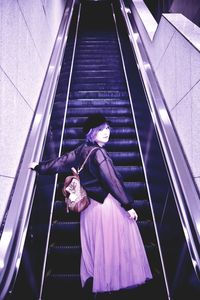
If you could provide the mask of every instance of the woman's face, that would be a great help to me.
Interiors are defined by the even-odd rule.
[[[99,128],[97,132],[96,136],[94,140],[99,146],[103,146],[104,145],[109,141],[110,133],[110,126],[107,124],[105,124]]]

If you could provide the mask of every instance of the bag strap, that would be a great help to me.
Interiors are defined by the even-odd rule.
[[[82,170],[84,167],[84,166],[86,163],[88,159],[91,154],[95,149],[99,149],[99,147],[96,147],[92,148],[86,157],[83,163],[80,168],[79,167],[77,173],[79,174]]]

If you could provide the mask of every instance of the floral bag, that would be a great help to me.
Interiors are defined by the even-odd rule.
[[[82,186],[80,180],[79,174],[82,170],[90,155],[95,149],[98,149],[98,147],[94,147],[89,153],[86,158],[81,167],[77,170],[74,167],[70,170],[72,170],[72,175],[66,177],[64,183],[63,187],[62,192],[65,198],[66,208],[67,206],[67,212],[71,211],[79,213],[85,209],[87,208],[90,203],[90,201],[85,190]]]

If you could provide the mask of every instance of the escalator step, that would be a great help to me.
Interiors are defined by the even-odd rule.
[[[76,273],[78,274],[80,270],[80,266],[81,248],[80,246],[57,246],[53,245],[49,247],[49,251],[48,255],[49,259],[49,264],[53,273],[61,274],[72,273]]]
[[[126,139],[128,140],[113,140],[108,143],[108,145],[106,145],[106,149],[109,151],[119,151],[117,152],[123,151],[127,151],[125,152],[132,151],[138,151],[138,145],[137,141]],[[83,141],[74,139],[72,140],[65,140],[63,143],[63,149],[67,152],[73,150],[79,142],[80,143],[84,141],[82,140]]]
[[[136,138],[135,131],[133,128],[126,127],[128,128],[112,128],[111,131],[111,138],[119,138],[117,139],[124,138],[131,138],[135,139]],[[64,134],[64,139],[69,138],[73,139],[76,138],[78,139],[83,138],[83,132],[81,128],[77,127],[73,127],[69,128],[66,128]],[[55,139],[58,133],[58,130],[54,130],[54,131]]]
[[[118,51],[119,53],[118,45],[117,41],[114,41],[114,39],[111,43],[110,40],[104,40],[99,41],[97,40],[95,41],[83,40],[77,43],[77,49],[78,51],[87,49],[95,49],[102,50],[104,54],[106,50],[111,50]],[[105,48],[106,46],[106,49]]]
[[[49,265],[53,274],[78,274],[80,270],[81,248],[80,246],[71,246],[55,245],[51,245],[49,249]],[[150,262],[156,262],[156,257],[158,257],[157,249],[155,245],[153,244],[149,244],[145,246],[145,251],[146,249],[147,256]]]
[[[113,148],[115,152],[117,149],[122,148],[122,147],[127,150],[129,150],[131,146],[132,151],[137,148],[137,142],[135,132],[132,128],[113,128],[111,132],[111,135],[112,143],[110,143],[109,147],[107,146],[106,148],[111,151],[112,151]],[[75,147],[75,143],[79,144],[79,141],[84,139],[84,134],[82,130],[82,128],[77,127],[71,128],[73,127],[65,129],[64,134],[65,143],[64,144],[66,148],[71,149]],[[59,134],[60,130],[58,129],[53,129],[51,133],[55,136],[54,141],[55,145],[59,145]],[[131,137],[132,141],[130,142],[129,138],[130,139]],[[123,138],[127,138],[124,141]],[[119,152],[119,157],[121,156]],[[128,156],[131,157],[131,154]],[[118,162],[115,163],[119,164]]]
[[[64,200],[57,200],[56,202],[55,200],[54,211],[54,216],[53,214],[54,220],[61,221],[70,222],[74,221],[79,222],[80,217],[79,214],[73,213],[74,212],[67,213],[66,210],[66,206],[64,202]],[[146,198],[145,200],[141,199],[142,200],[134,200],[134,208],[136,211],[138,215],[140,221],[142,221],[146,219],[151,219],[151,211],[150,209],[148,200]]]
[[[143,182],[124,182],[125,187],[128,193],[133,197],[133,202],[134,200],[135,199],[141,199],[148,198],[148,196],[146,188],[146,184]]]
[[[69,95],[69,98],[75,99],[90,98],[88,99],[94,98],[92,99],[112,98],[121,100],[122,99],[128,99],[128,93],[125,91],[117,91],[113,90],[112,92],[111,90],[107,91],[97,90],[99,89],[92,91],[71,91]],[[88,73],[89,75],[89,72]]]
[[[75,83],[105,83],[105,76],[104,78],[103,74],[98,74],[100,75],[93,77],[95,76],[89,75],[82,77],[73,77],[72,80],[72,84]],[[112,83],[117,84],[124,83],[124,78],[120,76],[116,77],[116,76],[114,77],[110,76],[109,78],[107,75],[106,82],[112,84]]]
[[[111,121],[111,140],[105,147],[113,161],[116,168],[123,178],[125,187],[133,199],[132,204],[138,214],[138,225],[146,250],[154,274],[156,274],[156,257],[158,257],[155,233],[142,164],[129,98],[117,37],[115,30],[112,13],[103,11],[106,15],[104,22],[100,22],[102,10],[101,4],[96,4],[99,9],[94,15],[93,9],[96,5],[91,0],[92,4],[83,6],[80,21],[69,95],[63,143],[62,148],[62,153],[71,151],[79,144],[84,141],[82,127],[88,115],[98,112],[103,114]],[[44,300],[54,300],[58,296],[57,292],[62,295],[73,293],[73,299],[83,299],[79,273],[81,252],[80,239],[80,215],[72,212],[67,213],[62,190],[63,182],[66,174],[59,174],[57,182],[56,199],[54,203],[53,220],[51,225],[50,244],[48,251],[47,270],[47,276],[45,282],[45,291]],[[67,71],[63,69],[59,82],[51,122],[52,134],[55,148],[59,149],[59,134],[62,124],[59,118],[65,110],[66,100],[66,91],[68,84]],[[63,65],[67,66],[67,56]],[[130,295],[126,294],[126,299],[131,299]],[[115,299],[125,299],[124,297]]]
[[[101,55],[110,55],[111,58],[120,55],[119,50],[118,48],[111,46],[113,47],[99,47],[95,45],[91,46],[93,47],[77,47],[77,49],[80,55],[90,55],[94,57],[97,55],[97,56]]]
[[[83,91],[94,90],[98,88],[99,91],[107,91],[111,90],[116,91],[122,91],[126,90],[126,85],[123,83],[118,84],[114,83],[113,84],[109,82],[105,82],[101,83],[100,82],[98,83],[75,83],[71,85],[74,91],[79,91],[79,90]]]
[[[84,77],[104,77],[105,81],[107,79],[119,79],[123,78],[124,74],[121,72],[112,71],[106,70],[100,70],[96,71],[91,70],[86,71],[82,70],[83,71],[74,71],[73,74],[76,78],[80,78],[80,79]],[[87,58],[86,54],[84,57],[85,58]],[[102,55],[98,56],[101,57],[101,56]]]
[[[115,115],[116,118],[120,117],[124,117],[131,116],[131,114],[130,109],[126,108],[116,107],[109,107],[109,108],[105,114],[105,108],[102,108],[98,107],[98,112],[100,113],[104,113],[105,116],[109,118],[109,116],[111,116]],[[82,109],[84,108],[76,108],[72,107],[74,108],[68,108],[68,117],[73,117],[71,116],[78,117],[84,116],[86,115],[85,110]],[[96,113],[97,109],[96,107],[88,107],[87,110],[87,115],[88,115]]]
[[[81,244],[80,243],[80,226],[79,222],[57,222],[53,224],[52,225],[51,240],[56,244],[69,245],[73,246]],[[143,220],[145,221],[137,221],[138,226],[145,244],[149,244],[153,241],[155,241],[155,236],[154,229],[152,221],[148,220]]]
[[[58,293],[59,295],[59,300],[72,299],[83,299],[82,296],[82,290],[81,286],[80,275],[78,274],[51,274],[46,277],[45,286],[45,287],[42,299],[47,300],[53,300],[58,299]]]
[[[51,235],[51,241],[54,241],[55,243],[59,243],[57,242],[61,241],[68,245],[74,246],[78,246],[80,243],[80,223],[78,222],[55,222],[52,224]]]
[[[131,198],[132,196],[132,205],[134,201],[134,199],[139,199],[137,200],[148,198],[148,196],[145,183],[143,182],[124,182],[125,187],[127,191],[130,195]],[[57,190],[58,188],[56,195],[58,200],[63,198],[62,191],[63,183],[57,183]],[[97,187],[93,189],[93,192],[99,193],[101,192],[100,188]]]
[[[123,179],[123,181],[135,181],[133,182],[140,181],[144,181],[144,179],[143,168],[138,166],[116,166],[116,170],[120,173]]]
[[[110,122],[112,127],[120,127],[133,126],[133,119],[130,117],[117,118],[110,116],[109,119]],[[86,118],[86,115],[85,117],[81,117],[77,118],[68,117],[66,121],[66,127],[73,127],[75,126],[82,127],[84,122],[85,122]],[[53,120],[53,123],[55,123],[59,124],[59,120],[55,120],[57,119]],[[98,109],[97,112],[99,112]],[[107,113],[107,110],[106,111]]]
[[[71,99],[68,106],[69,108],[74,107],[83,107],[81,108],[88,107],[101,107],[103,106],[105,110],[105,106],[109,111],[109,107],[112,106],[113,108],[116,107],[121,107],[125,108],[126,107],[130,107],[130,105],[129,101],[125,100],[121,101],[122,100],[114,101],[112,100],[114,99],[102,99],[94,101],[93,99],[79,99],[75,101],[72,100],[74,99]]]
[[[125,139],[131,138],[135,140],[136,140],[136,136],[134,130],[128,128],[124,129],[122,127],[121,131],[120,129],[112,129],[111,134],[111,138],[114,139],[119,138],[117,139],[122,139],[122,137],[127,138]],[[84,139],[85,136],[81,128],[77,127],[73,127],[75,128],[69,128],[64,131],[64,139]],[[54,144],[59,144],[60,133],[60,129],[56,128],[57,129],[53,129],[52,132],[53,140]]]
[[[77,57],[75,63],[75,67],[81,65],[85,65],[90,66],[88,65],[98,66],[103,64],[107,66],[120,66],[121,69],[121,64],[118,57],[112,57],[112,60],[108,57],[103,56],[99,58],[95,59],[91,56],[90,58]]]
[[[114,165],[122,165],[126,166],[133,165],[141,165],[141,160],[139,152],[125,152],[127,151],[121,152],[114,151],[112,152],[108,151],[110,157],[112,158]]]

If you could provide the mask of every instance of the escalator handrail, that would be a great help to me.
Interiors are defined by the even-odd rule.
[[[0,300],[3,300],[12,286],[18,271],[21,259],[30,217],[32,207],[32,203],[35,190],[35,185],[36,173],[31,171],[28,166],[31,161],[38,161],[41,159],[48,130],[53,103],[54,98],[59,76],[63,57],[64,50],[67,40],[69,28],[75,3],[75,0],[67,1],[64,11],[50,60],[45,77],[34,116],[21,159],[14,185],[9,201],[10,205],[6,213],[3,229],[0,242]]]
[[[71,82],[72,78],[72,74],[74,65],[74,61],[76,49],[77,40],[79,24],[80,20],[81,10],[82,6],[80,2],[77,5],[78,10],[78,14],[77,16],[75,33],[73,45],[72,55],[71,59],[70,66],[67,90],[65,98],[65,107],[64,114],[62,122],[62,126],[60,140],[60,144],[58,152],[58,156],[62,155],[64,137],[65,133],[66,121],[68,109],[68,103],[69,99]],[[51,211],[50,216],[50,220],[48,228],[48,232],[47,236],[45,253],[44,258],[42,273],[40,289],[39,295],[39,299],[42,299],[42,295],[44,288],[45,273],[46,269],[46,264],[49,248],[49,241],[51,233],[51,227],[53,215],[54,205],[55,195],[56,191],[56,187],[58,176],[58,174],[56,174],[55,179],[54,191]]]
[[[138,67],[145,89],[147,95],[147,99],[150,110],[166,162],[169,174],[175,195],[176,204],[190,254],[194,269],[198,277],[200,277],[200,230],[199,226],[200,210],[200,196],[189,167],[173,125],[167,109],[161,92],[157,84],[143,45],[140,39],[138,31],[133,19],[128,18],[133,18],[131,10],[125,6],[123,0],[120,0],[120,5],[126,24],[130,39],[136,58],[139,67]]]

